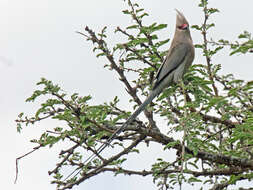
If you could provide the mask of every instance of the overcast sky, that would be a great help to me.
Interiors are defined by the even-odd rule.
[[[102,103],[110,100],[116,95],[122,98],[122,105],[127,104],[127,97],[123,85],[119,82],[116,74],[103,68],[104,59],[97,59],[92,52],[92,45],[84,40],[82,36],[78,35],[75,31],[83,31],[86,25],[97,31],[103,28],[103,26],[108,26],[108,33],[113,35],[115,27],[120,26],[124,27],[132,23],[130,19],[122,14],[121,10],[127,7],[123,0],[109,0],[105,1],[97,0],[77,0],[73,1],[67,0],[0,0],[0,79],[1,83],[0,106],[1,135],[0,141],[2,154],[0,158],[1,168],[0,176],[2,189],[15,190],[25,189],[30,190],[51,190],[55,188],[50,183],[50,178],[46,171],[53,169],[57,156],[58,149],[39,151],[20,161],[20,172],[18,184],[13,185],[15,174],[15,158],[31,150],[33,146],[29,140],[39,135],[43,129],[54,126],[52,122],[24,129],[21,134],[17,134],[14,120],[21,111],[30,114],[36,110],[36,104],[27,103],[23,102],[36,88],[35,84],[43,77],[61,85],[64,90],[69,93],[77,92],[83,95],[93,95],[93,103]],[[253,0],[234,1],[228,0],[210,0],[210,5],[222,11],[214,16],[216,27],[212,32],[213,38],[235,40],[238,35],[245,30],[253,31],[252,13]],[[161,34],[163,38],[172,37],[174,32],[175,14],[174,8],[181,10],[191,24],[199,24],[204,18],[198,5],[199,1],[195,0],[172,0],[168,1],[160,0],[136,0],[151,16],[145,20],[146,25],[155,22],[168,24],[168,31]],[[138,177],[122,177],[113,178],[108,174],[98,176],[73,189],[108,189],[112,190],[121,189],[142,189],[151,190],[155,188],[151,180]],[[228,56],[220,53],[214,60],[217,64],[222,64],[222,73],[233,73],[236,77],[247,80],[252,80],[253,65],[252,60],[253,54],[244,56]],[[201,36],[196,31],[192,31],[194,43],[201,42]],[[195,63],[201,63],[203,59],[202,55],[197,51]],[[109,42],[115,43],[121,39],[111,36]],[[168,43],[165,48],[170,48]]]

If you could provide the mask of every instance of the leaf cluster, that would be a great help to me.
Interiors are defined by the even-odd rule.
[[[60,87],[49,80],[43,78],[37,84],[40,89],[35,91],[27,100],[27,102],[41,101],[39,97],[47,97],[31,118],[21,113],[16,121],[18,133],[22,131],[23,126],[35,125],[40,121],[51,119],[58,121],[55,128],[46,130],[38,139],[30,140],[40,148],[56,146],[60,141],[66,142],[68,148],[59,152],[59,161],[54,169],[48,172],[53,178],[52,183],[56,184],[58,189],[69,189],[82,182],[103,172],[112,172],[116,175],[122,174],[129,175],[152,176],[159,189],[173,189],[184,184],[197,185],[200,189],[210,185],[214,189],[226,188],[238,181],[247,180],[252,181],[253,156],[253,82],[236,79],[232,74],[220,75],[221,65],[213,63],[213,58],[227,46],[231,48],[230,56],[239,53],[250,53],[252,48],[252,38],[250,33],[245,32],[239,36],[239,40],[245,40],[241,43],[224,40],[214,41],[209,36],[209,31],[215,29],[215,24],[208,21],[211,16],[219,12],[217,8],[208,8],[208,0],[200,0],[199,7],[203,10],[204,20],[202,24],[192,26],[192,29],[199,33],[203,39],[201,43],[195,45],[196,50],[200,51],[205,59],[203,63],[193,65],[185,76],[184,81],[184,88],[178,84],[173,85],[165,90],[144,112],[146,120],[137,119],[118,136],[112,145],[114,153],[110,155],[97,154],[96,148],[105,142],[116,129],[121,126],[131,113],[129,110],[122,109],[118,105],[119,100],[117,96],[111,101],[100,105],[91,105],[89,101],[92,97],[90,95],[82,96],[76,93],[69,96]],[[129,101],[134,104],[134,108],[142,103],[142,99],[147,96],[154,79],[154,74],[160,66],[167,51],[161,48],[169,42],[169,38],[160,40],[158,31],[166,29],[167,25],[155,23],[144,25],[145,18],[149,15],[139,5],[128,0],[128,8],[122,11],[125,15],[130,17],[134,23],[124,29],[117,27],[115,33],[128,40],[115,44],[113,48],[109,48],[106,41],[107,35],[105,26],[99,34],[86,27],[84,32],[79,32],[87,40],[92,42],[94,51],[98,57],[106,58],[105,68],[117,73],[129,96]],[[127,160],[133,154],[141,154],[143,150],[137,147],[142,142],[146,143],[150,151],[149,143],[156,143],[161,145],[161,151],[165,151],[169,155],[176,151],[173,161],[168,161],[168,157],[158,158],[154,163],[150,163],[150,169],[134,170],[127,168]],[[64,168],[72,167],[76,174],[68,177],[63,174]],[[157,126],[153,115],[157,115],[168,123]],[[92,154],[96,154],[98,158],[88,163],[82,163]],[[132,73],[138,76],[134,79],[130,78]],[[159,132],[158,127],[167,132]]]

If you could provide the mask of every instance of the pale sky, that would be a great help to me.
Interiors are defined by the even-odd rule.
[[[92,44],[84,40],[82,36],[78,35],[75,31],[83,31],[86,25],[97,31],[108,25],[108,36],[114,35],[113,31],[118,26],[127,26],[133,22],[120,12],[127,7],[123,0],[109,0],[105,1],[97,0],[90,1],[80,0],[71,1],[67,0],[0,0],[0,79],[2,83],[0,98],[1,135],[0,141],[2,154],[0,158],[1,168],[0,176],[2,189],[15,190],[25,189],[30,190],[52,190],[56,187],[50,184],[51,177],[46,172],[53,169],[57,159],[58,148],[41,150],[27,157],[20,161],[19,182],[14,186],[15,168],[15,158],[31,150],[35,146],[28,141],[36,137],[46,128],[55,127],[54,122],[47,121],[40,125],[25,127],[21,134],[16,133],[15,119],[20,112],[30,114],[34,112],[37,104],[25,103],[25,99],[30,96],[36,88],[35,84],[44,77],[60,85],[69,94],[76,92],[83,95],[93,95],[93,103],[101,103],[112,100],[117,94],[122,100],[121,105],[127,104],[128,100],[122,83],[118,81],[118,76],[114,73],[103,68],[104,58],[97,59],[92,52]],[[214,39],[227,39],[232,41],[236,40],[238,35],[245,30],[253,32],[252,12],[253,0],[236,1],[226,0],[210,0],[210,5],[221,11],[214,16],[216,27],[211,33]],[[168,31],[162,33],[161,38],[173,37],[175,20],[175,8],[182,11],[191,24],[198,24],[204,19],[201,10],[198,6],[199,0],[172,0],[168,1],[158,0],[135,0],[151,15],[145,21],[146,25],[155,22],[168,24]],[[127,190],[144,189],[148,190],[157,189],[150,178],[119,176],[115,178],[110,174],[102,174],[72,189],[94,189]],[[229,56],[223,54],[227,51],[222,54],[218,54],[214,60],[215,63],[222,65],[222,73],[233,73],[236,77],[246,80],[252,80],[253,63],[252,62],[253,54]],[[130,162],[133,167],[143,162],[147,164],[151,160],[137,157]],[[195,31],[191,31],[194,43],[200,42],[201,36]],[[204,60],[198,49],[194,63],[200,63]],[[108,43],[115,43],[120,42],[119,36],[111,36]],[[150,152],[145,155],[159,154],[159,152]],[[169,49],[169,43],[165,46]]]

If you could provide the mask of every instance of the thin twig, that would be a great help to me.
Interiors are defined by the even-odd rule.
[[[18,171],[19,173],[18,166],[19,160],[29,155],[43,146],[44,145],[39,145],[39,146],[32,148],[34,149],[25,154],[17,158],[16,159],[16,174],[14,182],[16,185],[16,183],[18,179]]]

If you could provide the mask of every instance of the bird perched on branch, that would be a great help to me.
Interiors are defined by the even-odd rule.
[[[149,103],[167,87],[173,83],[177,83],[181,81],[184,75],[193,62],[195,53],[193,44],[189,28],[189,24],[183,14],[176,9],[177,14],[176,21],[176,27],[174,37],[167,55],[163,63],[160,67],[157,73],[155,83],[152,90],[147,98],[139,107],[127,120],[123,125],[119,128],[108,138],[106,143],[100,146],[97,150],[97,154],[101,153],[115,138],[118,134],[122,132],[145,108]],[[86,163],[94,159],[96,156],[95,154],[90,157],[83,163]],[[79,171],[76,175],[80,172]]]

